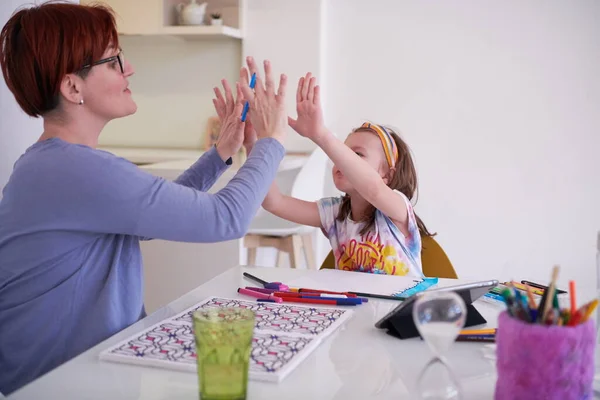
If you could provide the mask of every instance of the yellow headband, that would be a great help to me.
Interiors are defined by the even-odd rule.
[[[361,127],[361,129],[368,129],[374,131],[379,137],[382,143],[387,161],[390,168],[394,167],[396,162],[398,159],[398,149],[396,143],[394,139],[388,131],[382,126],[365,122]]]

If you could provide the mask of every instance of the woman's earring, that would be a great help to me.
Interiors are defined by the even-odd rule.
[[[85,100],[81,99],[80,98],[79,105],[83,105],[84,103],[84,101]]]

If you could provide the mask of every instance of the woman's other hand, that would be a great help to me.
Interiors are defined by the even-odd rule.
[[[258,70],[257,66],[252,57],[248,57],[247,62],[250,73],[256,74],[256,83],[254,91],[250,88],[246,78],[242,83],[242,89],[245,99],[250,103],[250,111],[249,118],[256,131],[258,138],[262,138],[271,137],[283,144],[287,125],[287,114],[285,108],[285,92],[287,77],[283,74],[280,75],[279,86],[276,93],[271,68],[271,63],[266,59],[264,63],[265,79],[264,84]]]
[[[216,150],[223,161],[227,161],[231,157],[239,151],[244,141],[244,123],[240,121],[243,108],[243,98],[240,83],[236,83],[236,98],[234,99],[232,92],[227,80],[223,79],[222,83],[225,93],[224,97],[219,88],[215,86],[214,91],[217,98],[212,100],[221,123],[221,127],[218,139],[216,145]]]

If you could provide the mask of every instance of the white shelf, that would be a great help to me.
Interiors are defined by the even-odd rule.
[[[122,147],[104,147],[102,146],[97,149],[109,152],[117,156],[126,159],[135,164],[151,164],[167,162],[171,162],[184,159],[197,159],[203,154],[203,150],[168,149],[146,148]]]
[[[161,34],[166,35],[181,37],[188,40],[199,39],[210,37],[225,37],[238,39],[242,39],[242,32],[238,29],[226,26],[200,25],[202,26],[166,26],[161,29]]]

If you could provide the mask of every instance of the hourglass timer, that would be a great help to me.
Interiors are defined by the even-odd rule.
[[[461,390],[459,381],[445,358],[446,354],[465,324],[467,313],[466,305],[462,298],[453,291],[437,292],[425,293],[417,299],[413,308],[413,320],[421,336],[433,353],[433,357],[425,366],[418,377],[417,389],[422,399],[461,399]]]

